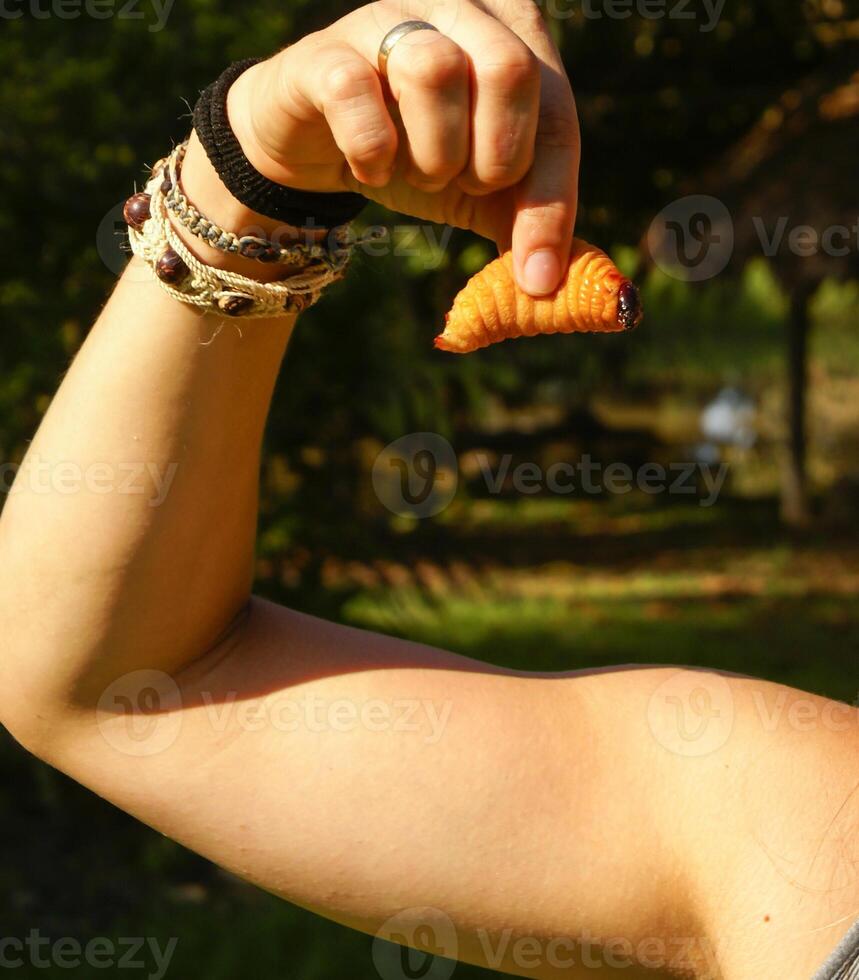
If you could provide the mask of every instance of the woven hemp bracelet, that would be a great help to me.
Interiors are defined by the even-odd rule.
[[[346,242],[350,228],[342,226],[331,233],[334,240],[334,248],[304,243],[283,248],[261,239],[254,240],[278,249],[278,262],[299,266],[297,271],[279,281],[266,283],[208,265],[192,254],[176,233],[170,219],[169,199],[190,217],[191,207],[180,191],[171,197],[173,190],[179,186],[178,171],[188,143],[183,143],[155,167],[143,193],[133,195],[125,204],[124,215],[129,227],[129,240],[133,253],[149,265],[162,288],[173,298],[196,307],[232,317],[257,318],[296,314],[314,304],[326,286],[342,278],[352,250]],[[242,239],[218,228],[193,209],[198,227],[206,227],[215,238],[228,244]],[[219,250],[233,252],[232,247]]]
[[[191,233],[217,250],[266,263],[275,263],[304,268],[318,262],[337,270],[345,266],[349,258],[349,224],[333,228],[327,235],[330,246],[312,242],[298,242],[283,246],[276,242],[252,235],[239,236],[223,229],[197,211],[184,194],[181,184],[181,169],[187,146],[183,143],[163,164],[165,180],[162,186],[166,206],[176,220]]]

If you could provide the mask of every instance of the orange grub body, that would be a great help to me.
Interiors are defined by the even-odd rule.
[[[451,310],[447,315],[445,329],[435,340],[435,347],[449,352],[465,354],[504,340],[546,334],[583,332],[590,333],[610,333],[631,330],[639,324],[643,316],[638,290],[603,251],[579,239],[574,239],[567,274],[555,293],[539,298],[530,297],[515,284],[512,253],[507,252],[474,275],[456,297]]]

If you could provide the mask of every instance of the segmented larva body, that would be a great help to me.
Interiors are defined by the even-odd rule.
[[[445,330],[435,340],[436,348],[455,353],[468,353],[504,340],[543,334],[586,332],[608,333],[630,330],[639,324],[643,316],[638,291],[634,284],[622,274],[603,251],[579,239],[574,239],[567,275],[555,293],[539,299],[529,296],[515,284],[512,253],[507,252],[473,276],[456,297],[451,310],[447,315]]]

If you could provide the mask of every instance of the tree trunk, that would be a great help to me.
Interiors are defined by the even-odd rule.
[[[787,442],[781,494],[781,513],[783,521],[791,527],[805,527],[811,522],[811,511],[807,474],[807,430],[808,344],[810,328],[810,301],[815,288],[807,284],[796,284],[791,293],[790,310],[788,326],[787,403]]]

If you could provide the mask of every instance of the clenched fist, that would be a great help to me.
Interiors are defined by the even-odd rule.
[[[386,32],[408,17],[396,0],[381,0],[355,10],[328,28],[308,36],[242,75],[230,91],[227,110],[233,127],[251,163],[271,180],[301,189],[319,191],[354,190],[394,210],[428,220],[468,228],[513,251],[515,273],[522,288],[537,296],[554,291],[566,269],[576,212],[580,138],[574,98],[559,55],[533,0],[448,0],[425,17],[440,30],[410,32],[393,47],[384,79],[377,68],[378,51]]]

